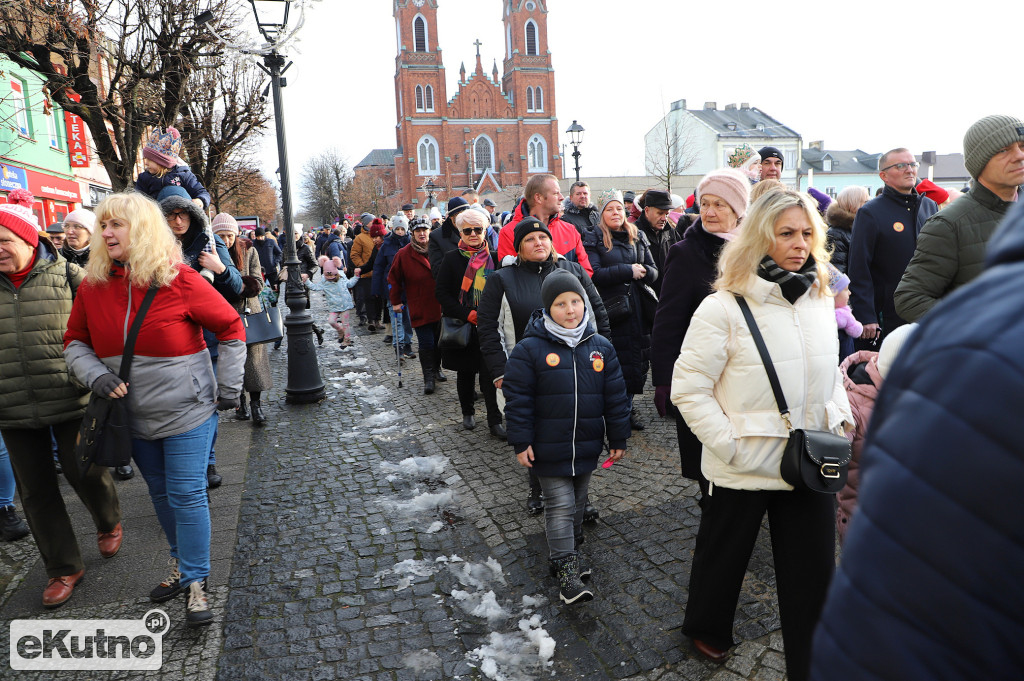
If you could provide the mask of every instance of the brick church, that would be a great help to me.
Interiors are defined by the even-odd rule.
[[[449,99],[441,50],[437,42],[438,0],[394,0],[398,49],[395,80],[397,123],[397,149],[375,149],[355,168],[356,175],[391,176],[396,187],[396,203],[412,202],[420,212],[428,204],[427,182],[433,180],[435,205],[471,187],[483,194],[499,193],[507,188],[525,185],[531,175],[549,172],[561,178],[562,171],[555,103],[555,83],[547,37],[547,0],[503,0],[502,18],[505,30],[505,47],[501,78],[495,61],[490,74],[484,72],[478,43],[474,71],[468,74],[463,63],[456,93]]]

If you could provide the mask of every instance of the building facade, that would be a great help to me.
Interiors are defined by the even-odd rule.
[[[426,183],[432,180],[435,186],[435,203],[472,187],[484,195],[525,184],[531,175],[542,173],[562,174],[555,103],[554,72],[547,37],[547,10],[545,0],[503,0],[502,18],[505,29],[505,46],[501,77],[495,60],[489,75],[484,69],[478,41],[474,72],[461,67],[457,91],[449,98],[442,52],[437,42],[438,0],[394,0],[397,41],[395,87],[397,149],[392,150],[397,201],[413,203],[421,210],[427,200]],[[380,172],[379,164],[355,166],[356,175]],[[373,150],[366,159],[377,159],[383,150]]]

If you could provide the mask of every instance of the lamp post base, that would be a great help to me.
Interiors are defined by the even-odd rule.
[[[306,298],[302,296],[298,298],[298,305],[289,304],[290,312],[284,321],[287,338],[288,368],[288,377],[286,389],[286,402],[290,404],[306,404],[320,401],[326,397],[325,385],[320,375],[313,338],[313,317],[306,308]]]

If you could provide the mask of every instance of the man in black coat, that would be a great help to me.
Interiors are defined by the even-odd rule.
[[[565,200],[562,219],[575,227],[580,234],[581,238],[585,237],[590,232],[598,227],[600,220],[599,209],[591,201],[590,186],[585,182],[579,181],[571,184],[569,197]]]
[[[670,247],[681,239],[682,234],[670,226],[668,219],[669,210],[677,208],[682,204],[681,198],[662,190],[648,189],[636,202],[642,212],[636,223],[638,229],[644,233],[647,237],[656,268],[660,272],[664,272],[665,261]],[[660,296],[662,283],[660,278],[651,285]]]
[[[864,204],[856,214],[848,259],[848,274],[850,278],[850,305],[856,317],[865,327],[857,346],[858,351],[876,349],[873,342],[880,342],[886,334],[906,323],[896,312],[893,295],[915,250],[917,237],[923,225],[938,209],[936,202],[916,192],[918,164],[910,150],[899,148],[885,153],[878,160],[879,175],[885,185],[882,194]]]

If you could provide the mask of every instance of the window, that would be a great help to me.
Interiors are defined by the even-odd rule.
[[[493,169],[493,148],[490,140],[486,135],[482,135],[476,139],[474,147],[474,158],[475,168],[477,172],[482,172],[488,169]]]
[[[430,136],[424,136],[420,141],[418,145],[418,171],[420,175],[433,175],[437,174],[438,168],[438,149],[436,141]]]
[[[833,161],[830,157],[826,157],[822,160],[823,172],[832,172]]]
[[[535,135],[529,139],[528,148],[528,172],[540,172],[547,171],[547,163],[545,142],[539,135]]]
[[[525,26],[526,48],[526,55],[538,55],[537,36],[537,27],[533,20],[528,20]]]
[[[798,164],[797,163],[796,152],[793,150],[782,150],[785,157],[784,168],[796,168]]]
[[[15,119],[18,130],[21,135],[28,137],[30,134],[24,83],[18,79],[11,79],[10,84],[12,92],[12,102],[15,113]]]
[[[507,59],[511,59],[512,55],[512,40],[511,25],[506,23],[506,45]]]
[[[61,148],[60,143],[58,116],[58,111],[51,107],[50,114],[45,116],[47,123],[49,145],[51,148],[59,150]]]
[[[834,199],[837,195],[836,187],[832,186],[828,187],[826,187],[826,194],[830,197]]]
[[[527,108],[527,112],[531,112],[534,111],[534,96],[532,87],[528,87],[526,93]]]
[[[427,52],[428,39],[427,32],[427,25],[425,19],[419,15],[413,20],[414,52]]]
[[[416,84],[415,90],[416,112],[424,112],[424,94],[422,86]]]
[[[430,112],[434,112],[433,94],[433,90],[431,85],[427,85],[425,89],[425,107],[426,111]]]
[[[543,112],[543,95],[542,88],[538,85],[535,89],[534,99],[535,111],[539,112]]]

